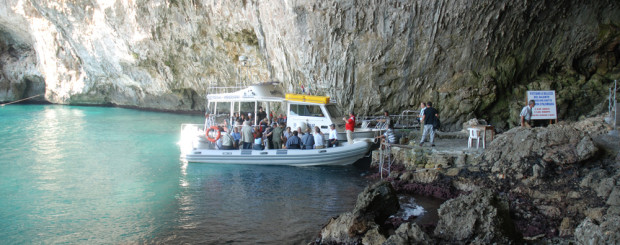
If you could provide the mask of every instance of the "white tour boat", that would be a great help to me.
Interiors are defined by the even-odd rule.
[[[208,93],[207,98],[207,116],[204,124],[183,124],[180,143],[182,158],[189,162],[249,164],[306,166],[311,165],[344,165],[351,164],[365,156],[368,152],[374,138],[379,132],[373,129],[355,128],[354,133],[354,143],[349,145],[346,141],[346,135],[344,130],[345,122],[335,103],[328,97],[297,94],[284,94],[275,82],[252,85],[244,89],[230,92],[225,92],[234,88],[211,88],[217,91],[225,91],[218,93]],[[215,146],[215,142],[219,137],[220,133],[217,129],[226,119],[229,123],[233,113],[250,112],[254,117],[254,126],[259,123],[256,118],[260,106],[264,106],[268,117],[272,105],[286,112],[287,127],[291,127],[291,130],[311,128],[318,126],[324,134],[325,141],[329,133],[329,125],[335,124],[340,142],[339,146],[320,149],[278,149],[254,150],[250,149],[230,150],[220,150]]]

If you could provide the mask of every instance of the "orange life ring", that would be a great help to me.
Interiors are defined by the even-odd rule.
[[[205,135],[208,141],[209,140],[211,142],[215,142],[221,137],[221,133],[218,127],[216,126],[212,126],[206,131]],[[214,138],[213,138],[209,136],[209,132],[211,131],[214,130],[217,134],[218,135]]]

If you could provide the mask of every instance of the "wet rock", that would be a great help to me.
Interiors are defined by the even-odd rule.
[[[363,192],[358,195],[357,201],[353,211],[345,213],[336,218],[332,218],[328,223],[321,231],[321,242],[326,243],[352,243],[359,242],[369,230],[377,229],[378,224],[383,224],[389,216],[397,212],[400,207],[398,201],[396,194],[392,185],[388,182],[379,182],[366,188]],[[371,232],[366,239],[375,240],[380,239],[372,234],[381,235],[377,232]]]
[[[574,236],[576,240],[579,244],[617,244],[620,240],[620,216],[616,215],[607,215],[603,217],[603,221],[599,223],[587,217],[575,230]]]
[[[588,134],[581,132],[569,125],[552,125],[545,128],[535,128],[531,129],[523,128],[514,128],[499,136],[489,146],[482,156],[482,160],[489,166],[492,172],[504,174],[508,178],[519,180],[529,177],[543,178],[547,173],[549,168],[553,169],[556,167],[565,168],[589,159],[598,151],[591,138]]]
[[[454,199],[446,201],[438,210],[439,216],[439,221],[433,235],[449,242],[454,242],[475,241],[479,243],[501,243],[505,244],[520,239],[516,232],[508,211],[508,203],[489,190],[478,190],[468,195],[464,195]]]
[[[400,225],[393,235],[390,236],[382,245],[398,245],[419,244],[434,244],[429,235],[424,232],[417,224],[413,223],[405,223]]]

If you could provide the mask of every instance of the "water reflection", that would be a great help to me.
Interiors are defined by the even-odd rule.
[[[366,185],[354,167],[336,168],[190,164],[179,161],[179,124],[193,120],[203,121],[202,115],[195,117],[112,108],[28,105],[8,107],[0,111],[0,168],[0,244],[113,243],[191,243],[291,244],[305,241],[317,233],[328,218],[351,209],[357,195]]]
[[[264,243],[268,244],[306,242],[319,232],[321,227],[330,217],[349,210],[353,207],[358,193],[366,186],[366,182],[359,177],[359,171],[353,167],[309,167],[195,164],[189,163],[180,183],[188,183],[178,200],[180,208],[178,229],[174,231],[175,242],[192,242],[221,243],[229,242],[249,244]],[[197,234],[202,234],[195,239]]]

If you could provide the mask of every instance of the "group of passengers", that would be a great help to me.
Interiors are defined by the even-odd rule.
[[[230,125],[242,125],[246,121],[252,122],[250,123],[253,124],[255,119],[258,122],[262,124],[265,118],[271,119],[266,122],[267,124],[271,123],[275,123],[286,124],[287,120],[286,116],[282,114],[276,115],[275,111],[271,111],[268,118],[266,113],[261,106],[256,114],[256,118],[250,113],[241,113],[234,112],[231,118]]]
[[[220,138],[216,142],[217,148],[222,150],[243,149],[265,150],[266,149],[321,149],[327,147],[338,146],[337,133],[334,124],[330,125],[330,129],[327,138],[317,125],[313,128],[308,128],[304,131],[299,127],[295,130],[291,132],[291,128],[286,126],[286,117],[281,114],[278,118],[267,117],[265,112],[260,107],[257,116],[258,125],[252,126],[253,120],[252,116],[249,112],[247,117],[242,114],[234,113],[232,118],[231,123],[225,122],[223,126],[219,126],[219,130],[221,134]],[[272,110],[270,116],[276,115]],[[269,118],[274,118],[270,122]]]

